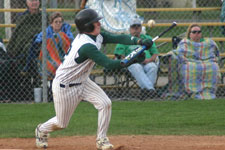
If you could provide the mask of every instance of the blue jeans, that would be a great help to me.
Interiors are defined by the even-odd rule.
[[[145,65],[137,63],[133,64],[128,67],[128,69],[132,75],[136,80],[138,84],[141,88],[142,89],[146,89],[150,90],[151,89],[156,90],[154,89],[154,85],[155,83],[157,78],[158,64],[154,62],[151,62]]]

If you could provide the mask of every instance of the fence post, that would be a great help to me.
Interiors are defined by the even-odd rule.
[[[11,12],[4,12],[5,20],[5,24],[11,24]],[[7,27],[6,29],[5,27],[5,34],[7,39],[9,39],[11,37],[12,31],[11,33],[11,28]],[[11,8],[10,3],[11,5],[11,0],[4,0],[4,8],[6,9],[10,9]]]
[[[78,9],[79,9],[79,4],[80,2],[76,0],[75,3],[75,8]]]
[[[43,74],[42,79],[43,91],[42,95],[43,93],[43,102],[48,102],[48,93],[47,76],[47,72],[46,61],[47,57],[46,40],[46,36],[47,20],[46,5],[46,3],[47,5],[46,0],[42,0],[42,34],[43,32],[42,41],[42,54],[43,52],[42,63],[43,64],[42,67]]]
[[[51,0],[50,3],[50,7],[53,8],[57,8],[58,7],[57,0]]]
[[[196,0],[192,0],[192,8],[196,8]]]
[[[2,13],[0,13],[0,22],[1,24],[4,23],[4,14]],[[4,8],[4,1],[1,1],[0,4],[0,8]]]

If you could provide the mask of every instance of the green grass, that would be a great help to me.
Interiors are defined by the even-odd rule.
[[[210,100],[202,101],[196,100],[174,101],[145,101],[147,102],[131,101],[113,102],[112,117],[108,134],[111,135],[137,135],[141,134],[152,135],[225,135],[225,108],[224,110],[225,101],[220,99],[215,100]],[[46,104],[0,104],[0,138],[11,137],[33,137],[35,126],[41,122],[44,122],[54,116],[54,108],[53,103],[48,103]],[[97,110],[89,103],[85,102],[81,102],[74,114],[67,129],[52,133],[52,136],[92,135],[96,135],[97,123]]]

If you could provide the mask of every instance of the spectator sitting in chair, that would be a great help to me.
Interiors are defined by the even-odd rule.
[[[47,48],[47,67],[48,79],[52,80],[55,76],[55,72],[59,65],[62,61],[69,48],[71,42],[73,41],[74,37],[71,31],[71,27],[68,23],[64,22],[63,15],[59,12],[54,12],[50,17],[49,24],[50,22],[50,24],[46,30]],[[30,69],[31,61],[35,58],[39,57],[38,62],[38,67],[40,75],[42,72],[42,51],[40,51],[40,49],[42,41],[42,37],[43,35],[41,31],[35,38],[29,51],[29,55],[27,59],[27,63],[24,69],[24,72],[26,72]]]
[[[136,63],[129,66],[128,69],[129,71],[136,80],[141,89],[141,100],[145,100],[148,96],[152,97],[156,94],[154,86],[157,78],[158,64],[157,60],[158,52],[158,51],[154,42],[152,46],[150,49],[144,51],[146,59],[143,63]],[[131,35],[137,37],[144,39],[152,39],[150,35],[141,34],[142,30],[142,26],[141,21],[139,18],[135,18],[130,25],[130,29],[129,30]],[[126,56],[131,53],[134,49],[138,47],[138,45],[127,45],[117,44],[114,53],[117,56],[121,56],[122,58]]]
[[[172,55],[172,61],[171,65],[174,67],[173,71],[171,75],[171,80],[170,85],[172,83],[170,91],[174,94],[178,96],[177,98],[186,96],[190,96],[197,99],[212,99],[216,98],[216,94],[217,84],[219,80],[220,75],[219,70],[218,60],[219,56],[219,52],[217,44],[211,39],[207,38],[203,38],[202,33],[202,27],[198,24],[191,24],[187,30],[186,34],[186,38],[179,42],[177,49],[170,52]]]

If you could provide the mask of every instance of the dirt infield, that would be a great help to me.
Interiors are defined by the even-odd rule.
[[[225,136],[138,136],[109,136],[110,140],[114,145],[116,150],[225,150]],[[49,146],[48,150],[96,150],[95,145],[95,136],[75,136],[71,137],[49,138]],[[35,146],[35,138],[11,138],[9,139],[0,139],[0,150],[12,149],[23,150],[21,149],[32,150],[37,149]]]

